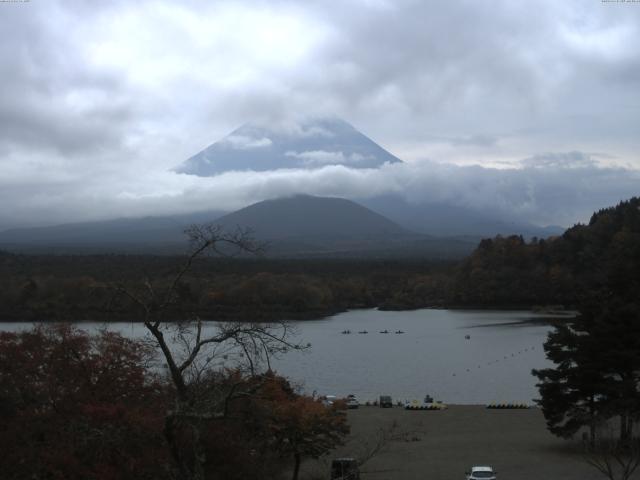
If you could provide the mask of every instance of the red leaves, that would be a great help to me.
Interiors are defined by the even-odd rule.
[[[164,449],[161,432],[165,400],[160,394],[160,385],[145,367],[148,351],[140,345],[113,333],[105,333],[93,338],[84,332],[68,325],[59,325],[52,327],[38,327],[32,331],[0,334],[0,448],[4,456],[3,471],[9,478],[40,477],[72,479],[89,478],[102,479],[138,478],[145,475],[162,476],[162,470],[153,454]]]
[[[262,436],[269,437],[273,447],[279,454],[284,456],[297,455],[317,457],[340,445],[349,431],[345,415],[336,408],[328,408],[318,400],[308,396],[296,394],[285,378],[269,373],[263,377],[261,386],[252,398],[244,401],[244,422],[259,426]]]
[[[41,327],[21,333],[0,333],[0,451],[3,455],[0,470],[4,478],[91,479],[100,480],[166,478],[175,459],[170,455],[163,433],[171,389],[146,368],[151,352],[145,346],[112,333],[105,332],[93,337],[71,326]],[[237,371],[212,373],[208,380],[194,387],[202,388],[201,405],[197,401],[191,405],[203,418],[189,420],[177,418],[175,446],[189,453],[196,433],[200,436],[206,453],[206,472],[213,478],[275,478],[294,457],[319,456],[338,445],[348,430],[344,415],[312,398],[296,394],[287,380],[270,372],[262,376],[246,377]],[[220,415],[220,401],[224,405],[224,414]]]

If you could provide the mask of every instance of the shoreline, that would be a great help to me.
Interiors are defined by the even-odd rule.
[[[547,311],[534,307],[510,306],[490,306],[486,307],[474,306],[432,306],[428,307],[397,309],[391,309],[376,307],[339,308],[327,310],[286,315],[278,315],[270,319],[248,319],[232,318],[223,316],[219,319],[213,320],[203,319],[204,322],[243,322],[266,323],[295,322],[309,322],[325,320],[336,315],[352,311],[371,310],[385,312],[412,312],[423,310],[468,311],[489,312],[493,311],[500,312],[528,312],[538,317],[535,319],[513,322],[513,324],[540,323],[547,323],[552,325],[554,319],[560,320],[574,317],[579,313],[575,310],[559,310]],[[0,318],[0,324],[15,323],[34,323],[38,324],[55,323],[72,323],[76,324],[91,323],[109,324],[128,323],[143,324],[142,320],[122,317],[113,320],[97,319],[85,319],[75,320],[61,319],[45,320]],[[187,319],[173,321],[174,323],[192,321]]]

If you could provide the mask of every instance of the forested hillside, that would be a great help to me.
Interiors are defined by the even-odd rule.
[[[591,292],[605,288],[614,288],[618,291],[637,292],[639,287],[640,269],[640,198],[633,198],[614,207],[603,209],[593,215],[588,225],[577,225],[567,230],[562,236],[545,239],[535,239],[527,243],[520,236],[502,237],[483,240],[471,256],[462,262],[458,269],[450,299],[451,303],[465,305],[516,305],[555,304],[574,305]]]

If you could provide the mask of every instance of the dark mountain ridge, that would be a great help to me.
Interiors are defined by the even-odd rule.
[[[149,217],[141,219],[123,219],[101,222],[92,222],[36,228],[11,230],[0,233],[0,249],[31,253],[95,253],[114,252],[160,254],[175,254],[183,252],[187,245],[183,231],[189,224],[214,222],[229,230],[239,228],[250,229],[257,240],[270,243],[266,255],[280,257],[387,257],[460,258],[471,251],[476,242],[463,239],[439,239],[409,231],[383,216],[352,201],[344,199],[300,195],[259,202],[224,216],[211,212],[170,217]]]
[[[441,258],[460,258],[471,251],[475,243],[459,239],[439,239],[407,230],[381,215],[355,202],[341,198],[319,197],[303,195],[262,201],[220,218],[215,222],[230,230],[238,228],[249,228],[257,240],[268,241],[268,255],[290,257],[363,257],[396,258],[400,257]]]
[[[219,218],[216,223],[228,228],[238,226],[250,228],[258,239],[271,240],[293,238],[309,238],[324,239],[333,238],[356,239],[371,239],[415,235],[385,217],[352,201],[341,198],[319,197],[307,195],[298,195],[259,202]]]

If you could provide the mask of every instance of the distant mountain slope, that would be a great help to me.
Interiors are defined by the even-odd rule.
[[[86,252],[101,251],[143,251],[148,247],[151,254],[157,246],[184,245],[186,237],[183,232],[186,227],[192,224],[210,222],[224,214],[218,211],[209,211],[182,215],[135,218],[125,218],[103,221],[83,222],[43,227],[15,229],[0,232],[0,248],[23,250],[80,251]]]
[[[387,258],[412,257],[449,259],[462,257],[471,252],[476,243],[460,239],[441,239],[415,233],[401,227],[387,218],[352,201],[340,198],[330,198],[299,195],[260,202],[220,218],[216,222],[228,229],[239,227],[250,228],[258,240],[268,241],[267,255],[286,257],[370,257]]]
[[[187,242],[182,230],[189,225],[214,221],[230,231],[238,227],[250,228],[256,240],[268,242],[267,257],[374,257],[387,258],[410,257],[433,258],[460,258],[472,251],[477,242],[460,239],[442,239],[414,233],[398,225],[385,217],[349,200],[338,198],[328,198],[300,195],[259,202],[221,217],[219,212],[206,212],[184,215],[78,223],[47,227],[18,229],[0,232],[0,249],[29,253],[119,253],[179,254],[184,252]]]
[[[250,124],[246,124],[187,160],[176,169],[177,172],[201,176],[211,176],[230,171],[241,171],[246,170],[263,171],[292,168],[312,169],[328,165],[343,165],[353,168],[376,168],[387,162],[395,163],[401,161],[343,120],[326,118],[307,121],[287,128],[271,128]]]
[[[398,196],[387,195],[358,201],[365,206],[385,216],[405,228],[419,233],[436,236],[463,236],[480,238],[498,235],[522,235],[526,237],[536,236],[542,238],[554,235],[558,235],[564,232],[564,228],[557,226],[541,227],[524,222],[510,220],[474,209],[442,203],[410,203]]]
[[[267,240],[294,238],[325,239],[329,238],[358,239],[375,239],[410,235],[412,234],[383,216],[349,200],[338,198],[329,198],[304,195],[298,195],[293,197],[281,198],[259,202],[220,218],[216,222],[227,228],[233,228],[237,226],[251,228],[256,237]]]

